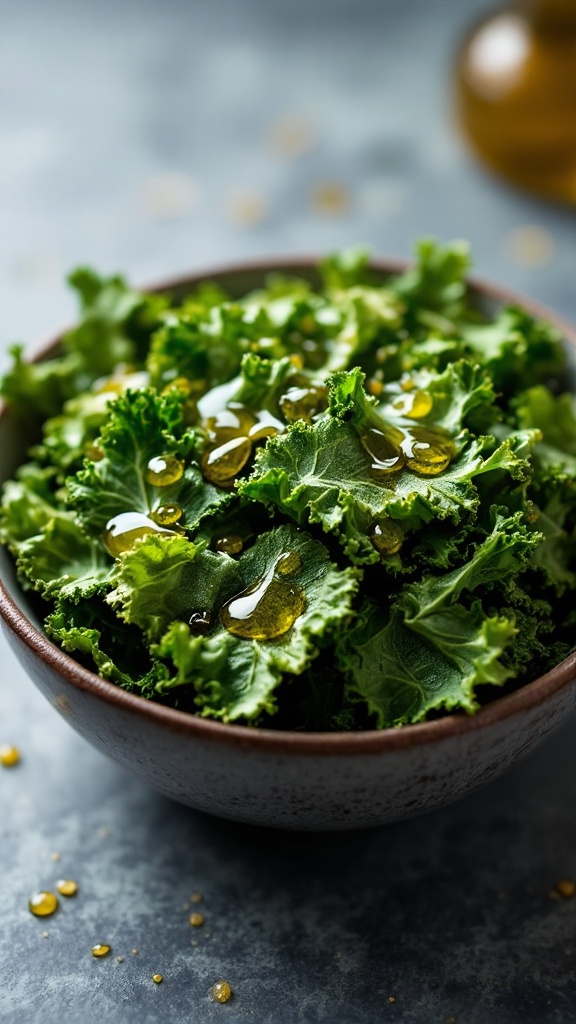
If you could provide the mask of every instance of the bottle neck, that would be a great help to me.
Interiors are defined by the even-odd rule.
[[[570,29],[576,30],[576,0],[521,0],[520,5],[523,12],[527,15],[536,31],[544,31],[548,32],[563,31]]]

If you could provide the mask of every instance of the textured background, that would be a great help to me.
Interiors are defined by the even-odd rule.
[[[279,835],[233,826],[184,810],[142,787],[75,736],[33,689],[1,640],[0,740],[22,747],[22,766],[0,773],[0,1021],[12,1024],[142,1024],[216,1021],[291,1024],[295,1022],[441,1024],[453,1015],[459,1024],[566,1024],[576,1021],[576,900],[552,902],[546,894],[558,879],[576,877],[576,759],[573,722],[547,746],[485,791],[429,817],[371,832],[325,837]],[[34,342],[74,315],[62,276],[80,261],[106,271],[125,270],[135,282],[238,257],[321,250],[361,241],[381,254],[407,256],[417,235],[468,236],[482,274],[530,293],[576,320],[576,235],[574,214],[510,191],[475,167],[459,141],[449,114],[450,59],[463,26],[482,5],[476,0],[181,0],[0,1],[0,359],[13,339]],[[37,920],[26,911],[28,894],[63,876],[77,879],[81,891],[52,918]],[[195,889],[204,893],[205,928],[190,929],[184,907]],[[208,989],[221,976],[230,980],[236,999],[224,1007],[209,1002]],[[89,953],[95,942],[111,943],[114,955],[98,963]],[[166,979],[159,988],[149,978],[158,970]]]

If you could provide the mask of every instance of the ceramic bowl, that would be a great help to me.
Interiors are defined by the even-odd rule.
[[[158,790],[180,802],[218,816],[258,825],[305,830],[335,830],[378,825],[424,812],[458,798],[495,778],[548,737],[576,705],[576,655],[511,695],[495,700],[473,717],[457,715],[398,729],[336,734],[292,733],[250,728],[206,720],[132,695],[82,667],[45,638],[17,582],[9,557],[1,553],[0,612],[10,644],[35,684],[64,718],[92,744]],[[258,265],[242,265],[164,282],[156,289],[183,290],[204,280],[216,280],[236,296],[260,285],[268,272],[286,270],[314,280],[314,260],[276,260]],[[570,349],[576,345],[576,331],[550,312],[492,286],[473,281],[473,288],[480,301],[491,308],[514,301],[560,327]],[[4,481],[24,458],[26,442],[5,410],[0,413],[0,479]],[[373,268],[386,274],[404,269],[398,262],[374,261]],[[36,358],[44,357],[59,343],[56,337]]]

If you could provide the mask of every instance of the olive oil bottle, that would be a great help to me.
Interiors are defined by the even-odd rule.
[[[574,204],[576,200],[576,0],[519,0],[487,16],[474,27],[462,44],[458,57],[456,87],[458,115],[462,128],[479,157],[492,169],[516,185],[550,198]]]

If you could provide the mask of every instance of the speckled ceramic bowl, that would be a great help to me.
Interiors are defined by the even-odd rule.
[[[36,685],[65,719],[89,741],[157,789],[176,800],[215,815],[261,825],[292,829],[333,830],[377,825],[426,811],[455,799],[495,778],[547,737],[576,705],[576,654],[544,676],[483,708],[475,717],[451,715],[435,721],[398,729],[340,734],[289,733],[221,724],[144,700],[89,672],[47,640],[17,583],[9,557],[1,553],[0,613],[11,645]],[[314,279],[314,261],[278,261],[228,268],[165,282],[159,287],[171,290],[189,288],[206,279],[217,280],[233,294],[241,294],[261,284],[267,272],[285,270]],[[24,458],[26,443],[5,410],[0,414],[0,479],[5,481]],[[553,314],[498,288],[476,282],[473,287],[483,302],[493,308],[505,302],[515,302],[557,324],[576,353],[576,331]],[[400,264],[375,260],[374,267],[385,274],[404,269]],[[35,357],[42,358],[58,343],[57,337]]]

